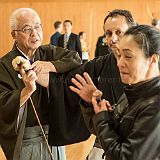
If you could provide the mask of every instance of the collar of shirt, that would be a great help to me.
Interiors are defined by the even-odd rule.
[[[65,37],[66,35],[68,39],[69,38],[71,33],[72,32],[68,33],[65,33]]]
[[[16,45],[17,48],[20,52],[21,53],[24,55],[26,59],[31,60],[25,55],[27,54],[24,54],[22,50],[19,48],[17,44]]]

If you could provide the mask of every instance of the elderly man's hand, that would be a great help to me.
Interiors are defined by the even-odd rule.
[[[36,89],[36,82],[37,78],[36,73],[32,70],[30,70],[27,72],[26,73],[23,67],[23,65],[21,65],[20,69],[20,73],[22,77],[23,83],[24,81],[25,86],[28,91],[28,92],[33,93]]]
[[[70,89],[74,92],[78,94],[83,100],[89,103],[93,102],[92,101],[92,95],[95,90],[97,90],[97,89],[93,82],[88,73],[84,72],[83,74],[84,78],[78,74],[76,74],[75,78],[72,78],[72,83],[77,87],[71,86],[70,85]]]
[[[55,67],[51,62],[45,61],[36,61],[31,65],[33,66],[31,66],[33,70],[37,73],[42,73],[43,74],[51,72],[57,72]]]

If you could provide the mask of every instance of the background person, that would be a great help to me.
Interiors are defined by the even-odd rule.
[[[82,62],[84,63],[88,61],[89,59],[89,49],[87,45],[86,38],[87,40],[86,32],[82,32],[84,31],[80,32],[79,31],[80,43],[81,41],[82,55]]]
[[[55,33],[51,36],[50,40],[50,44],[57,46],[58,44],[58,39],[61,35],[63,28],[62,22],[60,21],[56,21],[54,24]]]
[[[106,35],[105,34],[99,37],[98,38],[96,45],[95,53],[95,57],[102,56],[106,55],[106,54],[110,53],[109,48],[107,42]]]
[[[64,34],[59,37],[58,42],[58,46],[61,47],[71,50],[77,51],[78,52],[80,57],[82,58],[82,52],[79,36],[77,34],[73,33],[72,32],[72,21],[70,20],[65,20],[63,23]]]
[[[151,23],[153,27],[154,26],[155,27],[159,30],[160,30],[160,20],[155,18],[153,18]]]

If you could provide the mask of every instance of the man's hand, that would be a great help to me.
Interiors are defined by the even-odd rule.
[[[55,67],[51,62],[43,61],[36,61],[32,64],[31,68],[32,66],[33,71],[35,71],[37,75],[37,79],[36,82],[42,86],[44,87],[48,87],[49,83],[49,72],[57,72]]]
[[[93,102],[92,101],[92,95],[95,90],[97,90],[97,89],[88,73],[84,72],[83,74],[84,78],[78,74],[76,74],[75,78],[73,78],[71,79],[72,83],[77,87],[71,86],[70,85],[70,89],[74,92],[78,94],[83,100],[89,103]]]
[[[20,69],[20,73],[22,77],[22,79],[25,85],[26,86],[22,89],[20,97],[20,107],[23,106],[24,103],[30,98],[32,94],[36,89],[36,82],[37,78],[36,73],[32,70],[30,70],[26,73],[23,67],[23,65],[21,65]]]
[[[37,78],[36,82],[42,86],[46,88],[48,87],[49,83],[49,73],[37,73]]]
[[[28,90],[29,91],[33,93],[36,89],[36,82],[37,78],[36,73],[32,70],[30,70],[26,73],[23,67],[23,65],[21,65],[20,72],[20,73],[22,77],[23,83],[24,81],[25,86]]]
[[[35,72],[40,74],[41,72],[43,74],[51,72],[57,72],[55,67],[51,62],[43,61],[36,61],[32,64],[31,68],[32,66],[32,68]]]

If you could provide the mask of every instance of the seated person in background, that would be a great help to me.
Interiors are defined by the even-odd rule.
[[[55,33],[51,36],[50,40],[50,44],[57,46],[58,44],[58,39],[61,35],[61,34],[63,27],[62,22],[61,21],[57,21],[54,23]]]
[[[108,50],[110,50],[107,44],[107,42],[105,34],[102,36],[98,37],[98,39],[96,45],[95,53],[95,57],[102,56],[107,54],[111,52]]]
[[[152,26],[156,27],[159,31],[160,29],[160,20],[155,18],[151,20],[153,21],[151,22]]]
[[[82,62],[84,63],[88,61],[89,59],[89,49],[87,45],[86,39],[87,37],[86,36],[86,32],[79,32],[80,42],[81,42],[82,54]]]
[[[102,92],[96,88],[88,74],[84,72],[84,78],[80,76],[76,76],[77,80],[72,78],[72,82],[79,88],[79,94],[84,100],[87,99],[88,94],[92,94],[92,104],[88,105],[82,104],[81,108],[87,125],[94,134],[96,134],[101,143],[103,150],[104,148],[105,160],[160,160],[160,133],[159,135],[160,127],[160,87],[159,66],[158,64],[160,56],[160,32],[153,27],[146,25],[139,25],[131,28],[126,32],[120,41],[117,59],[117,63],[120,73],[121,80],[125,84],[124,93],[115,105],[111,106],[109,101],[105,100],[106,99],[101,100]]]

